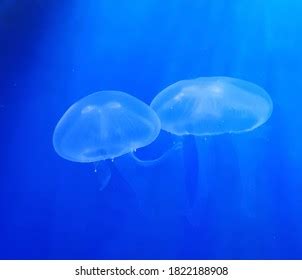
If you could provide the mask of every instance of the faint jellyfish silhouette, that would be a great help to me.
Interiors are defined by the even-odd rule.
[[[102,177],[102,189],[106,186],[109,181],[111,176],[111,172],[105,162],[133,151],[141,147],[148,145],[154,141],[160,132],[160,122],[155,112],[147,105],[138,99],[126,93],[118,91],[100,91],[87,96],[74,103],[64,114],[56,126],[53,136],[53,146],[58,155],[65,159],[75,162],[87,163],[91,162],[95,163],[95,172],[98,165],[102,165],[104,173]]]
[[[188,205],[186,194],[184,188],[184,172],[183,174],[184,165],[182,143],[176,143],[171,147],[168,142],[172,141],[171,135],[165,132],[161,132],[160,136],[148,147],[140,149],[134,153],[129,153],[115,160],[114,164],[123,178],[126,180],[136,196],[138,203],[139,212],[149,224],[161,224],[159,231],[161,230],[167,233],[173,228],[178,228],[177,226],[185,216]],[[163,146],[168,149],[163,153],[157,152],[156,149],[162,149]],[[177,235],[181,234],[178,230],[174,229],[173,235]],[[150,154],[145,150],[153,150]]]
[[[198,151],[203,150],[199,146],[204,144],[199,138],[230,133],[241,133],[251,131],[262,125],[270,118],[273,108],[273,104],[271,99],[264,89],[250,82],[228,77],[204,77],[195,79],[179,81],[163,90],[155,97],[150,105],[158,115],[161,121],[162,129],[175,135],[180,136],[185,140],[184,136],[195,137],[194,141],[189,141],[190,147],[191,155],[198,154]],[[189,162],[186,163],[191,167],[185,171],[185,181],[190,182],[191,188],[195,188],[195,195],[190,212],[198,205],[198,200],[201,195],[200,184],[198,176],[199,171],[194,171],[194,167],[198,168],[198,161],[195,161],[195,167]],[[191,178],[195,178],[195,184]],[[186,160],[190,157],[184,157]]]

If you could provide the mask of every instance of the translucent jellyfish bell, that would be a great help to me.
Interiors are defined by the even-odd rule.
[[[160,123],[157,116],[148,106],[138,99],[125,93],[116,91],[102,91],[87,96],[78,101],[69,108],[58,123],[55,129],[53,137],[53,144],[56,151],[60,156],[68,160],[78,162],[94,162],[108,159],[112,159],[147,145],[154,141],[159,133],[160,129]]]
[[[193,135],[197,136],[210,135],[215,135],[227,133],[236,133],[250,131],[264,124],[269,118],[272,112],[273,106],[271,99],[264,89],[252,83],[234,78],[224,77],[204,77],[196,79],[180,81],[168,87],[159,93],[153,100],[150,106],[156,111],[161,121],[163,129],[176,135]]]
[[[123,92],[115,91],[100,91],[87,96],[81,99],[75,103],[67,110],[58,123],[53,134],[53,145],[55,150],[62,158],[76,162],[97,162],[115,158],[147,145],[154,141],[160,132],[160,122],[155,112],[147,105],[138,99]]]

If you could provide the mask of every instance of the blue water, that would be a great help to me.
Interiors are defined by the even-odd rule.
[[[302,69],[301,2],[297,0],[235,0],[231,1],[189,0],[158,0],[134,1],[110,0],[21,1],[8,0],[0,2],[0,253],[1,259],[302,259],[302,110]],[[250,81],[265,88],[274,102],[274,111],[270,120],[260,128],[246,134],[220,136],[197,139],[189,136],[181,140],[180,148],[173,151],[158,164],[147,166],[136,165],[130,157],[116,159],[111,165],[112,176],[108,185],[103,191],[99,191],[101,171],[96,175],[93,165],[72,163],[59,157],[52,147],[52,136],[55,125],[67,108],[80,98],[98,90],[121,90],[139,98],[148,104],[159,91],[178,80],[195,78],[201,76],[230,76]],[[180,141],[162,134],[153,146],[137,152],[141,159],[154,159],[171,147],[172,141]]]

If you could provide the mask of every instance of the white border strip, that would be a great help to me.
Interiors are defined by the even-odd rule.
[[[119,280],[136,279],[140,280],[149,279],[156,280],[167,279],[172,280],[177,279],[181,280],[190,279],[210,279],[259,280],[281,279],[296,280],[302,280],[302,261],[0,261],[0,279],[7,280],[21,279],[24,280],[62,280],[85,279],[106,279]]]

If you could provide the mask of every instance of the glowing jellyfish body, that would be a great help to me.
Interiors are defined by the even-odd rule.
[[[65,159],[77,162],[96,162],[117,157],[149,144],[155,140],[159,133],[160,129],[160,122],[155,112],[147,105],[138,99],[123,92],[115,91],[101,91],[87,96],[72,105],[65,113],[56,126],[53,136],[53,145],[57,153]]]
[[[183,158],[190,160],[183,166],[190,165],[189,169],[184,169],[186,185],[191,192],[190,206],[187,211],[188,213],[187,217],[192,224],[199,224],[201,220],[204,202],[206,195],[201,185],[204,185],[204,178],[203,167],[199,167],[199,157],[204,156],[205,144],[198,136],[202,136],[219,135],[229,133],[241,133],[253,130],[266,122],[271,115],[273,109],[273,105],[270,97],[265,90],[254,84],[249,82],[233,78],[225,77],[204,77],[191,80],[183,80],[169,86],[158,94],[153,100],[150,106],[155,110],[161,121],[162,129],[177,136],[190,135],[195,136],[187,150],[192,150],[191,155],[197,154],[195,163],[192,167],[191,156],[183,155]],[[191,172],[195,168],[195,173]]]
[[[203,77],[198,79],[180,81],[168,87],[158,94],[152,101],[151,106],[157,113],[162,123],[162,129],[177,135],[193,135],[197,136],[208,135],[215,135],[227,133],[236,133],[249,131],[258,127],[267,121],[271,115],[273,106],[270,97],[265,90],[254,84],[249,82],[233,78],[225,77]]]

